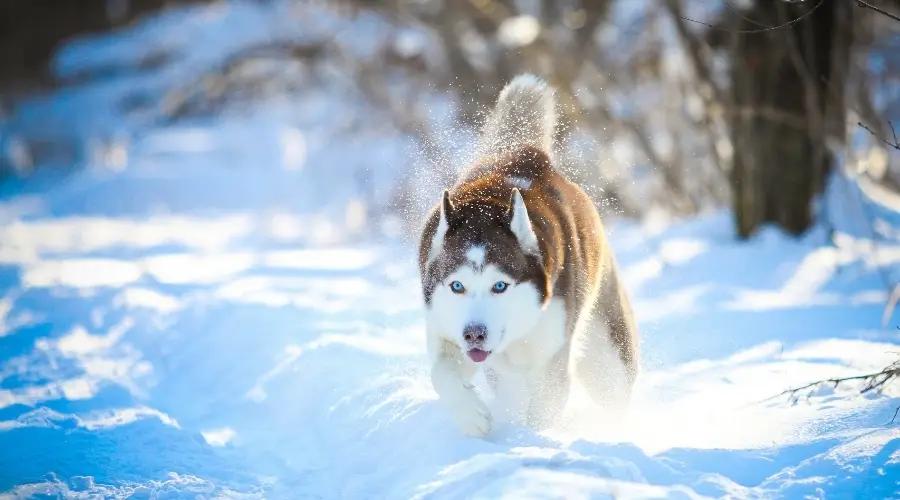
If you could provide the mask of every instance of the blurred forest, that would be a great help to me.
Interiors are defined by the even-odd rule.
[[[159,10],[185,4],[198,3],[204,0],[87,0],[76,2],[55,2],[44,0],[4,0],[0,5],[0,82],[3,98],[7,101],[21,95],[50,88],[55,84],[49,65],[54,52],[60,44],[72,37],[105,31],[125,26],[146,15],[151,15]]]
[[[519,72],[530,71],[547,78],[558,88],[564,125],[559,132],[566,169],[590,190],[604,210],[638,218],[654,211],[683,217],[710,208],[732,206],[738,235],[748,237],[764,223],[774,223],[793,234],[802,234],[818,216],[815,200],[836,168],[858,172],[894,192],[900,191],[899,149],[890,121],[900,116],[900,20],[900,2],[893,0],[730,0],[296,0],[292,9],[303,37],[274,38],[262,45],[240,47],[219,66],[197,68],[195,75],[158,97],[121,103],[123,107],[146,107],[148,101],[164,103],[157,109],[163,122],[225,112],[227,107],[283,92],[301,92],[337,76],[350,83],[393,128],[414,138],[434,168],[413,170],[395,194],[399,210],[410,209],[423,177],[446,184],[454,172],[443,167],[454,154],[441,124],[434,121],[432,104],[446,98],[455,104],[454,123],[475,127],[503,84]],[[5,0],[0,5],[0,121],[22,96],[70,85],[122,68],[92,68],[86,73],[57,78],[49,69],[55,48],[73,37],[120,28],[156,12],[199,0],[84,0],[77,2]],[[129,71],[152,71],[176,55],[150,49]],[[346,24],[315,23],[316,15],[326,11],[347,20]],[[20,174],[8,152],[0,155],[0,171]],[[264,67],[303,69],[305,76],[299,81],[293,71],[258,71]]]

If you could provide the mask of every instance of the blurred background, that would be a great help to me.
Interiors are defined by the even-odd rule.
[[[698,358],[724,370],[742,350],[778,342],[757,365],[769,375],[790,345],[829,341],[828,354],[797,354],[772,383],[752,385],[742,397],[770,396],[808,381],[881,372],[887,382],[897,375],[895,303],[900,296],[900,2],[892,0],[215,0],[0,0],[0,450],[0,496],[99,494],[110,498],[179,492],[280,498],[382,495],[406,499],[416,492],[456,494],[426,479],[444,466],[484,450],[433,444],[423,466],[421,455],[371,473],[379,450],[413,422],[433,431],[444,416],[429,402],[427,377],[407,367],[424,360],[418,285],[412,246],[425,213],[468,160],[481,122],[504,84],[522,71],[541,75],[558,89],[560,168],[586,188],[607,220],[643,327],[649,390],[672,391],[674,368]],[[703,393],[721,399],[729,390],[706,382],[729,378],[718,371],[681,386],[684,406],[667,408],[680,435],[707,435],[711,423],[688,415]],[[757,413],[708,439],[675,443],[672,432],[640,433],[658,447],[720,447]],[[355,463],[327,452],[336,446],[362,453]],[[740,486],[767,488],[771,471]],[[769,447],[773,430],[768,426],[752,439]],[[889,393],[872,416],[893,409]],[[356,366],[355,372],[334,375],[334,366]],[[840,407],[858,418],[861,408]]]
[[[822,193],[832,171],[850,168],[892,192],[898,184],[889,121],[897,112],[897,21],[884,14],[893,3],[816,2],[622,1],[275,1],[88,0],[71,4],[9,0],[2,5],[2,137],[0,173],[10,186],[51,168],[59,174],[82,168],[126,169],[135,164],[215,163],[225,178],[236,169],[254,169],[264,178],[270,170],[309,170],[310,182],[261,194],[272,207],[310,197],[303,189],[316,193],[315,206],[348,210],[348,218],[370,220],[376,228],[388,215],[422,210],[465,161],[466,146],[503,84],[520,71],[536,72],[558,86],[564,125],[559,132],[571,175],[587,186],[606,212],[635,219],[658,213],[677,218],[720,207],[733,210],[737,233],[744,238],[768,222],[800,235],[819,215],[812,202]],[[246,131],[261,141],[230,141],[228,136]]]

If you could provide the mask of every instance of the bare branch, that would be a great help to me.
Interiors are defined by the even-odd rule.
[[[776,26],[749,30],[738,30],[719,27],[697,20],[682,16],[680,17],[686,21],[702,25],[711,29],[741,34],[749,34],[769,32],[787,27],[797,23],[808,17],[820,7],[826,0],[819,0],[819,2],[808,11],[799,17]],[[793,4],[793,2],[782,0],[785,3]],[[858,0],[859,4],[864,2]],[[754,22],[754,24],[760,24],[758,23]]]
[[[885,144],[896,150],[900,151],[900,142],[897,142],[897,137],[892,123],[888,122],[891,128],[894,138],[894,144],[879,135],[866,125],[861,122],[858,122],[858,126],[866,130],[873,136],[878,139]]]
[[[773,27],[751,19],[743,14],[736,8],[732,6],[729,2],[725,1],[724,6],[729,10],[735,13],[739,17],[745,21],[758,26],[769,29],[773,28]]]
[[[900,359],[879,372],[871,373],[863,375],[827,379],[814,382],[798,387],[787,390],[758,402],[761,403],[771,401],[787,395],[792,403],[800,400],[799,394],[807,390],[806,399],[810,399],[817,388],[827,385],[831,385],[836,389],[839,385],[854,381],[863,381],[865,384],[859,393],[864,394],[874,391],[881,392],[888,383],[900,378]]]
[[[695,70],[705,85],[709,86],[714,98],[720,106],[724,105],[727,101],[721,88],[715,83],[712,70],[702,56],[703,50],[703,44],[699,38],[693,35],[683,21],[690,20],[682,15],[681,5],[679,0],[667,0],[665,5],[672,16],[679,36],[687,46],[687,51]]]
[[[857,0],[857,6],[861,8],[865,8],[870,9],[878,13],[896,21],[900,22],[900,18],[896,15],[890,13],[869,3],[862,0]]]

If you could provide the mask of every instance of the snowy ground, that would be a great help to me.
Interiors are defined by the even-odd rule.
[[[816,392],[807,404],[753,403],[808,380],[878,370],[896,357],[896,329],[879,327],[884,294],[877,276],[859,264],[851,250],[817,245],[817,236],[793,243],[772,232],[747,245],[731,242],[728,217],[712,216],[661,230],[616,225],[613,235],[641,321],[646,369],[628,429],[608,434],[589,425],[598,410],[582,406],[575,430],[545,437],[503,426],[487,441],[461,437],[437,404],[426,373],[421,314],[411,250],[403,244],[375,243],[323,248],[273,242],[263,216],[241,211],[205,216],[173,214],[146,217],[52,214],[53,202],[73,195],[65,185],[26,199],[10,196],[4,206],[0,242],[4,296],[0,309],[0,488],[15,497],[58,491],[114,497],[183,497],[360,498],[565,497],[668,498],[729,497],[736,498],[888,498],[900,488],[900,430],[887,425],[897,403],[883,396],[853,397],[851,388]],[[71,179],[92,194],[134,189],[131,172],[103,180]]]
[[[61,181],[7,185],[0,194],[0,498],[587,498],[900,498],[900,427],[890,425],[899,391],[861,397],[852,385],[820,389],[793,406],[785,398],[758,403],[784,390],[817,379],[877,371],[897,358],[897,320],[880,325],[886,294],[879,269],[892,273],[900,260],[900,248],[883,244],[874,252],[860,234],[839,236],[835,247],[818,230],[801,240],[790,240],[771,230],[744,244],[733,241],[728,214],[713,214],[675,225],[614,223],[610,232],[635,303],[643,337],[643,375],[625,428],[612,431],[602,423],[602,412],[575,398],[572,428],[543,436],[502,425],[486,441],[461,436],[437,403],[427,375],[419,291],[411,246],[399,239],[372,235],[361,222],[365,209],[350,185],[332,182],[350,176],[358,162],[384,163],[401,148],[376,137],[343,144],[335,157],[322,121],[323,96],[309,96],[294,114],[271,109],[252,118],[147,130],[129,142],[127,157],[116,169],[91,167]],[[16,125],[26,131],[52,112],[65,130],[66,106],[98,104],[97,86],[32,103]],[[87,42],[70,50],[59,71],[101,55]],[[874,201],[870,205],[887,237],[900,218]],[[845,187],[834,203],[851,211],[858,193]],[[99,90],[113,94],[128,84],[105,82]],[[205,32],[185,17],[195,39]],[[149,28],[127,38],[153,37]]]

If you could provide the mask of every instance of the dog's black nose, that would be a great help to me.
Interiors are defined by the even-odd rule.
[[[469,324],[464,327],[463,334],[464,340],[471,346],[479,346],[483,344],[487,336],[487,329],[485,325],[481,324]]]

